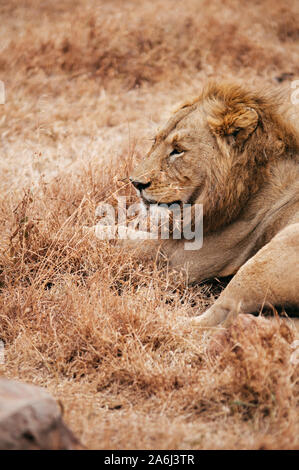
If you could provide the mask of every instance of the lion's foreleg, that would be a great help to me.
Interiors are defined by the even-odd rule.
[[[243,265],[221,294],[215,303],[202,315],[195,319],[196,325],[204,327],[212,327],[217,325],[228,326],[234,317],[240,313],[252,313],[260,310],[265,306],[286,306],[288,305],[299,306],[299,224],[294,224],[287,227],[280,232],[254,256]]]

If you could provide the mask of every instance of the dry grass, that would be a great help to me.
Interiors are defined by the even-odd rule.
[[[299,448],[298,366],[289,361],[296,332],[278,320],[259,322],[244,331],[244,325],[236,322],[216,355],[207,336],[191,329],[188,319],[206,307],[218,292],[209,284],[186,289],[185,280],[167,272],[165,266],[130,256],[112,243],[96,240],[83,233],[81,227],[95,223],[95,207],[104,199],[114,202],[117,194],[126,194],[134,199],[132,190],[119,182],[147,149],[154,129],[168,114],[173,105],[195,93],[208,77],[234,77],[247,82],[288,88],[290,79],[299,77],[298,44],[298,2],[252,1],[181,1],[163,0],[64,1],[13,0],[0,2],[2,25],[0,35],[0,78],[6,84],[7,102],[1,107],[0,126],[1,143],[0,266],[0,337],[5,343],[6,364],[0,367],[4,375],[44,386],[63,403],[67,422],[87,447],[134,449]]]

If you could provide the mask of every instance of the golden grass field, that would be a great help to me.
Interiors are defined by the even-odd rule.
[[[96,224],[95,210],[100,201],[116,202],[116,195],[125,194],[136,201],[135,192],[121,181],[148,149],[156,128],[179,103],[197,94],[208,78],[233,78],[249,84],[288,91],[292,80],[299,79],[299,7],[297,1],[189,0],[50,0],[0,0],[0,79],[5,83],[6,103],[0,106],[1,166],[0,216],[1,228],[0,251],[0,338],[5,342],[5,364],[0,365],[1,374],[45,387],[63,406],[65,420],[86,447],[92,449],[299,449],[299,364],[291,360],[292,344],[298,336],[294,329],[277,319],[256,320],[246,328],[237,321],[231,328],[222,348],[215,354],[207,334],[191,328],[188,319],[204,310],[220,292],[222,281],[186,288],[186,279],[173,276],[163,265],[125,253],[112,242],[98,240],[83,232],[81,227]]]

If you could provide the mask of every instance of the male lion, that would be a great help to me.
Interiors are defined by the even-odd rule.
[[[265,305],[299,307],[299,135],[288,120],[280,113],[276,98],[265,98],[262,93],[247,90],[236,84],[222,83],[213,83],[206,86],[199,97],[181,107],[158,133],[146,158],[137,167],[130,178],[144,204],[170,204],[174,202],[203,204],[204,217],[203,221],[204,235],[202,248],[197,251],[184,251],[184,240],[142,241],[141,249],[152,249],[153,242],[166,254],[172,267],[187,270],[189,282],[193,282],[216,277],[235,275],[211,308],[195,319],[199,325],[206,327],[228,324],[230,318],[240,312],[244,313],[257,312]]]
[[[138,250],[156,255],[157,251],[162,251],[173,268],[186,271],[190,283],[223,276],[235,275],[216,301],[205,313],[195,318],[198,326],[209,327],[219,325],[228,326],[232,318],[239,313],[256,313],[265,306],[299,307],[299,164],[299,135],[287,118],[283,116],[276,98],[263,96],[260,92],[247,90],[236,84],[226,83],[212,83],[206,86],[198,98],[182,106],[158,133],[147,156],[137,167],[130,178],[145,206],[178,203],[203,204],[203,246],[196,251],[185,250],[185,239],[134,241],[133,246],[139,243]],[[132,240],[123,240],[126,246],[132,246]]]

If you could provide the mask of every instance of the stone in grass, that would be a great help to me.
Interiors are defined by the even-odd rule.
[[[39,387],[2,378],[0,378],[0,450],[60,450],[64,449],[69,450],[82,449],[83,447],[62,420],[61,411],[55,400],[43,389]]]

